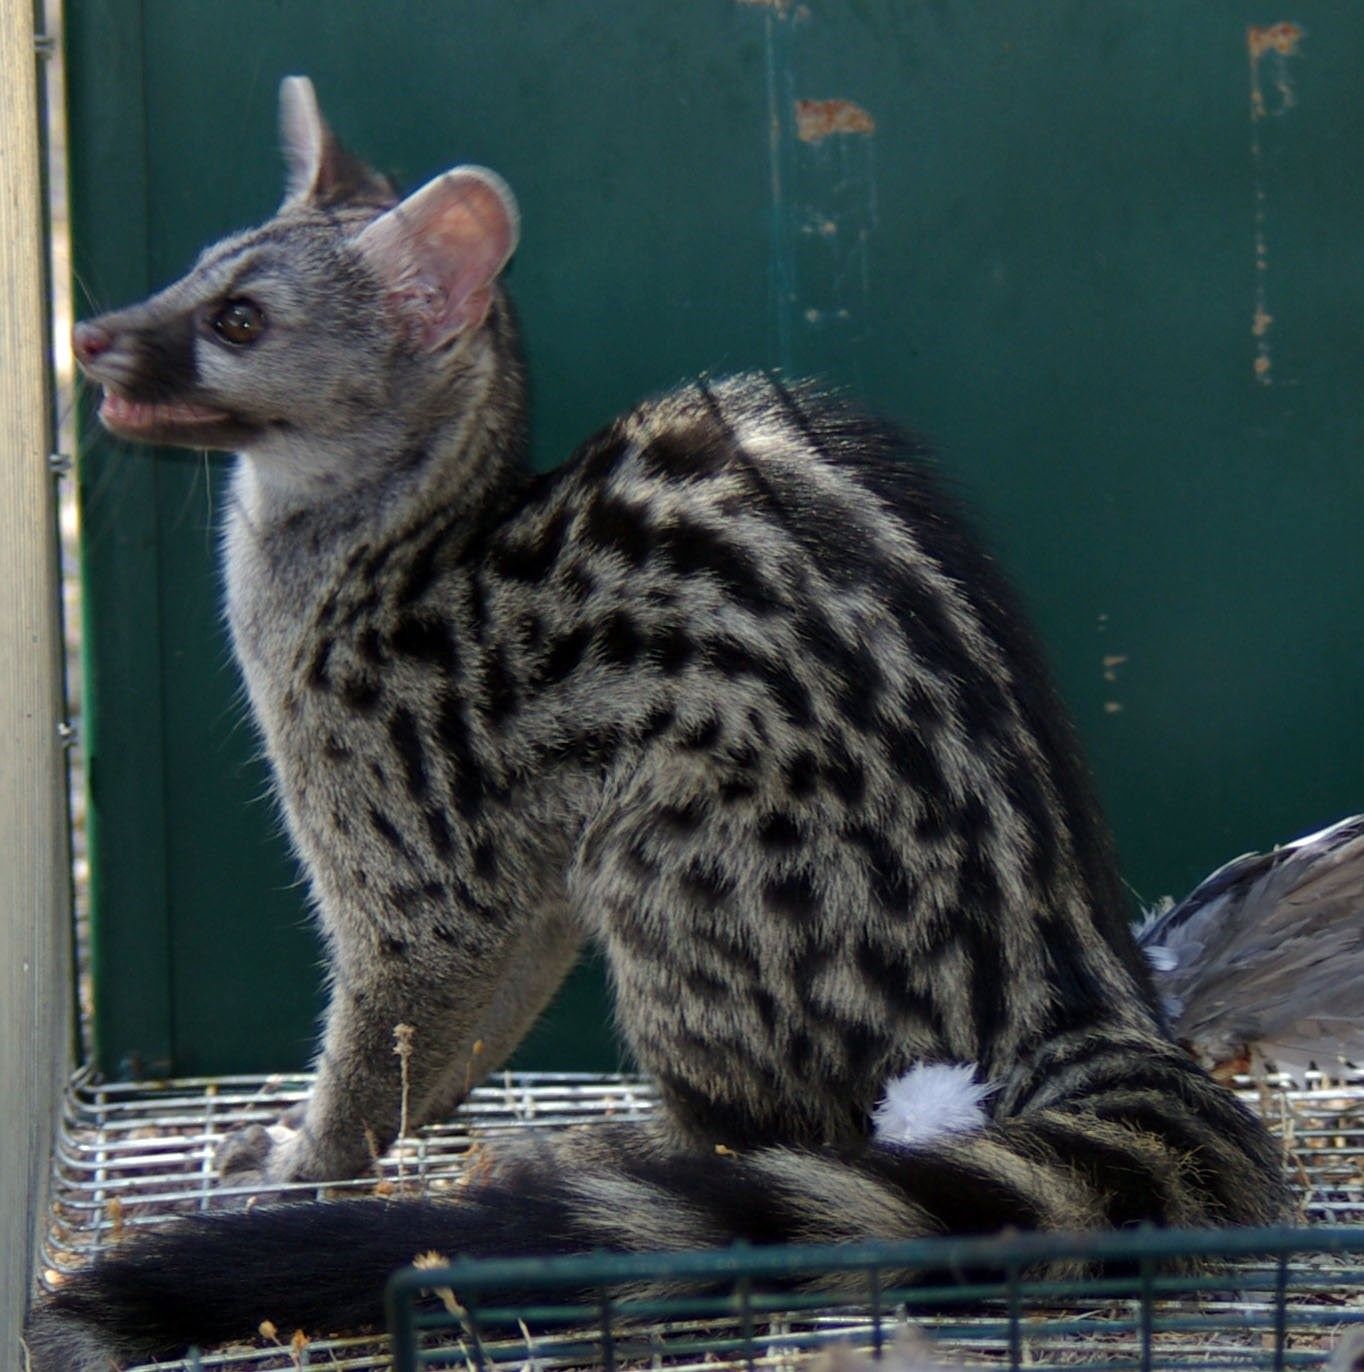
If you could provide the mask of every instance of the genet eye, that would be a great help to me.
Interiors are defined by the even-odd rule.
[[[253,301],[243,298],[227,300],[210,321],[214,332],[226,342],[238,346],[254,344],[264,333],[266,323],[264,313]]]

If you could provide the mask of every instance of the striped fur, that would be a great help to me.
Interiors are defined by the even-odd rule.
[[[400,1103],[393,1026],[413,1026],[409,1105],[414,1122],[440,1117],[513,1049],[587,938],[606,950],[622,1033],[663,1094],[660,1121],[507,1148],[491,1174],[450,1207],[377,1202],[271,1207],[175,1224],[103,1260],[52,1297],[33,1325],[38,1368],[89,1367],[91,1341],[121,1357],[249,1332],[263,1318],[317,1330],[376,1321],[384,1274],[424,1250],[490,1254],[925,1235],[1134,1224],[1240,1224],[1276,1218],[1284,1197],[1276,1156],[1259,1125],[1170,1042],[1130,935],[1112,854],[1067,723],[1008,588],[929,473],[917,443],[841,403],[767,375],[695,383],[625,414],[547,477],[524,469],[522,379],[510,305],[491,280],[515,236],[515,208],[491,174],[456,171],[392,210],[379,181],[342,156],[298,86],[285,96],[292,190],[277,219],[208,253],[187,279],[142,306],[95,322],[78,342],[88,372],[143,409],[112,409],[159,441],[218,442],[243,450],[225,548],[228,607],[238,657],[331,953],[332,998],[314,1095],[286,1142],[257,1129],[230,1141],[221,1164],[238,1182],[352,1176],[396,1133]],[[885,1084],[920,1063],[974,1063],[992,1085],[984,1128],[914,1147],[873,1142],[871,1117]],[[214,335],[225,301],[259,304],[263,340],[241,348]],[[447,271],[420,224],[449,210],[446,239],[478,226]]]

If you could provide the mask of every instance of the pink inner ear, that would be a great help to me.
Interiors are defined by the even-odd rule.
[[[494,282],[514,249],[517,236],[517,216],[514,198],[499,178],[482,169],[460,168],[438,177],[362,231],[356,244],[385,284],[391,300],[413,325],[425,349],[433,350],[483,323],[492,300]]]

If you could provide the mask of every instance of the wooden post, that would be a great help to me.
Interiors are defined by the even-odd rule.
[[[58,731],[61,707],[54,492],[48,464],[50,413],[47,385],[39,118],[33,0],[0,0],[0,358],[0,1332],[0,1366],[23,1368],[18,1339],[30,1284],[35,1243],[44,1215],[53,1123],[71,1052],[70,878],[66,840],[63,761]]]

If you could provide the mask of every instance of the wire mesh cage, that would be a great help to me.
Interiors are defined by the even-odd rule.
[[[898,1368],[946,1364],[1049,1368],[1295,1367],[1320,1365],[1364,1314],[1364,1078],[1341,1083],[1271,1084],[1243,1090],[1283,1141],[1286,1169],[1297,1185],[1301,1228],[1255,1233],[1149,1232],[1072,1237],[1025,1235],[878,1245],[474,1262],[436,1253],[395,1278],[388,1296],[392,1342],[380,1335],[331,1339],[273,1327],[263,1292],[260,1335],[251,1345],[222,1349],[162,1369],[390,1368],[631,1368],[807,1368],[849,1346]],[[242,1203],[241,1195],[214,1182],[213,1153],[224,1134],[247,1123],[267,1123],[305,1095],[310,1081],[302,1076],[107,1086],[79,1080],[68,1097],[44,1261],[49,1285],[131,1231],[189,1212]],[[511,1131],[556,1129],[598,1120],[643,1117],[654,1105],[652,1089],[636,1077],[577,1074],[506,1074],[478,1088],[455,1120],[402,1140],[363,1179],[324,1188],[305,1184],[276,1188],[296,1198],[363,1192],[456,1198],[486,1148]],[[906,1354],[902,1341],[910,1328],[932,1339],[931,1353]]]
[[[820,1350],[851,1345],[879,1360],[905,1330],[930,1333],[936,1343],[897,1355],[899,1361],[933,1366],[935,1357],[974,1364],[1037,1368],[1271,1367],[1310,1366],[1322,1360],[1350,1325],[1364,1323],[1358,1292],[1364,1273],[1364,1230],[1334,1228],[1308,1232],[1281,1229],[1228,1233],[1157,1231],[1095,1235],[1007,1235],[994,1238],[656,1255],[471,1262],[407,1269],[390,1283],[389,1306],[395,1372],[427,1367],[533,1365],[537,1367],[795,1367]]]

